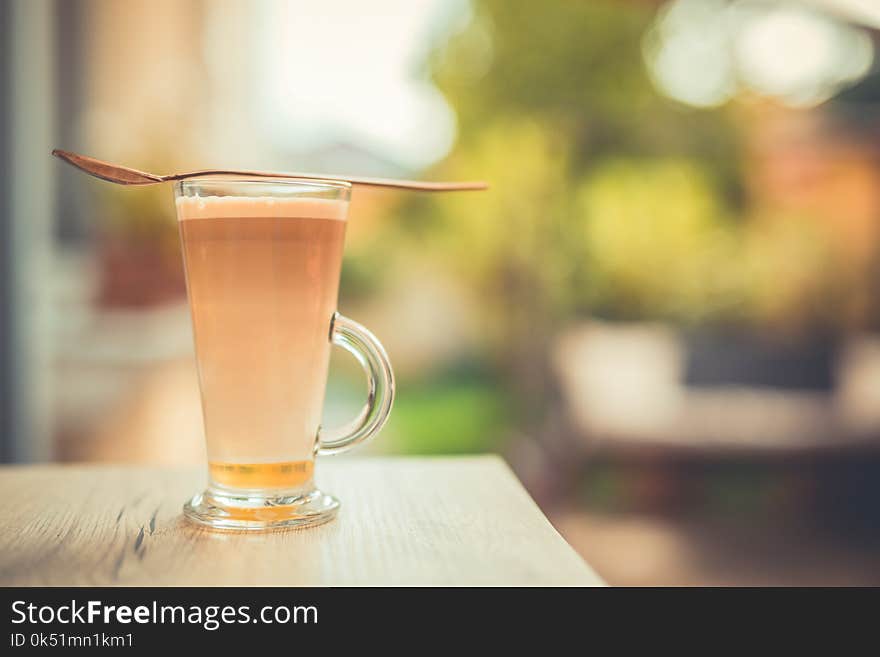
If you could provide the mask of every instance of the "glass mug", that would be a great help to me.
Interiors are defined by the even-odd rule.
[[[340,501],[316,488],[313,479],[315,456],[342,452],[376,434],[387,420],[394,397],[394,374],[382,344],[366,328],[336,312],[337,298],[351,185],[345,182],[298,179],[197,178],[175,183],[175,198],[195,344],[209,467],[209,487],[184,505],[185,517],[212,528],[254,530],[317,525],[334,518]],[[345,349],[359,361],[367,375],[368,399],[359,416],[344,429],[327,431],[320,424],[332,343]]]

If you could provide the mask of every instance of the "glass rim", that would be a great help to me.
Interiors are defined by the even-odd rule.
[[[354,185],[349,181],[321,178],[279,177],[264,177],[219,175],[189,178],[175,181],[174,188],[176,193],[181,193],[184,189],[201,186],[222,185],[234,186],[241,185],[247,186],[302,187],[309,187],[321,189],[333,189],[341,191],[350,191]]]

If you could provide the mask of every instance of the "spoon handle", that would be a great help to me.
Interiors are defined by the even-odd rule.
[[[166,181],[178,180],[221,175],[229,175],[249,177],[292,179],[326,180],[348,182],[353,184],[407,190],[435,192],[452,191],[471,191],[484,190],[488,188],[487,183],[480,181],[454,182],[442,182],[420,181],[320,174],[311,173],[273,172],[246,170],[201,170],[197,171],[169,175],[161,177]]]
[[[433,182],[360,177],[353,177],[308,173],[288,173],[242,170],[205,170],[164,175],[159,175],[103,161],[84,155],[58,149],[54,149],[52,154],[86,173],[107,181],[124,185],[148,185],[177,180],[223,175],[268,178],[324,180],[343,181],[358,185],[432,192],[482,190],[489,188],[485,182]]]

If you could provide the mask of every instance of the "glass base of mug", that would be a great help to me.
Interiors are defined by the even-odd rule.
[[[184,505],[183,511],[186,518],[200,525],[219,530],[233,530],[264,531],[291,528],[305,528],[327,523],[336,517],[340,504],[338,499],[317,489],[293,495],[275,495],[219,492],[209,489],[195,496]]]

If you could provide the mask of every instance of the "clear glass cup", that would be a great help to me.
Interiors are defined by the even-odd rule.
[[[394,395],[394,376],[382,344],[365,327],[337,313],[336,308],[350,190],[348,182],[295,179],[198,178],[177,182],[174,189],[195,343],[209,466],[209,486],[183,506],[187,518],[212,528],[255,530],[316,525],[334,518],[340,501],[314,487],[314,456],[341,452],[376,435],[388,418]],[[320,425],[332,343],[350,352],[366,370],[368,389],[367,401],[358,418],[341,430],[324,430]]]

